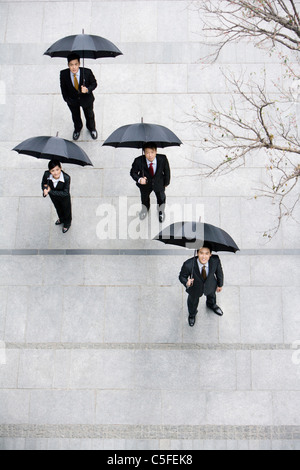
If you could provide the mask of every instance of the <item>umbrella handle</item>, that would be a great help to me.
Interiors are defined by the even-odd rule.
[[[195,262],[195,258],[197,251],[198,250],[195,250],[193,260],[192,268],[191,279],[195,278],[194,277],[194,272]]]
[[[143,179],[145,176],[144,175],[143,162],[142,164],[142,171]],[[141,122],[143,125],[144,121],[143,117],[141,117],[141,118]],[[142,150],[142,155],[144,155],[144,147]]]
[[[85,83],[84,68],[84,50],[83,52],[83,85],[85,88]],[[85,33],[85,31],[83,28],[82,30],[82,35],[86,34]]]
[[[85,87],[86,82],[85,78],[84,67],[84,56],[83,59],[83,86]]]

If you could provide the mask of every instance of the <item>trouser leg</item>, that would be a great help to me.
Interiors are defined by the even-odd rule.
[[[71,201],[71,197],[69,196],[64,198],[63,204],[64,220],[64,226],[68,228],[69,227],[71,226],[72,218],[72,212]]]
[[[86,120],[86,124],[87,128],[90,132],[92,132],[96,130],[95,115],[94,113],[93,104],[89,106],[84,108],[83,109]]]
[[[152,191],[153,190],[141,190],[141,201],[143,208],[146,208],[149,212],[150,206],[150,195]]]
[[[164,212],[166,203],[166,197],[165,190],[155,193],[156,195],[158,207],[158,210]]]
[[[216,294],[215,293],[207,295],[207,297],[206,304],[208,308],[213,309],[216,305]]]
[[[57,214],[59,219],[60,219],[61,223],[63,223],[65,227],[71,227],[72,217],[71,200],[70,195],[69,197],[65,197],[60,200],[55,199],[53,200],[52,201],[56,209]]]
[[[52,200],[52,201],[54,205],[59,219],[60,219],[61,223],[64,223],[64,213],[62,204],[58,201],[56,200]]]
[[[80,132],[83,126],[82,120],[81,117],[80,106],[78,105],[68,105],[72,115],[72,119],[74,124],[74,128],[75,132]]]
[[[190,295],[189,294],[187,304],[188,302],[188,308],[189,316],[194,317],[197,315],[198,308],[199,302],[199,297],[194,297]]]

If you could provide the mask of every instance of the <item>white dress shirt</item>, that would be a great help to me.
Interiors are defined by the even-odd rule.
[[[58,183],[61,182],[65,182],[63,174],[63,172],[61,172],[60,177],[59,179],[55,179],[52,174],[47,178],[50,179],[52,181],[54,188],[56,188]]]

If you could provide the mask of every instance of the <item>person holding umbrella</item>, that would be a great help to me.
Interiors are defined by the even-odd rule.
[[[136,183],[140,190],[141,196],[142,209],[139,215],[141,221],[145,219],[150,208],[150,194],[154,191],[156,195],[159,215],[159,221],[162,223],[165,219],[165,211],[166,197],[165,188],[170,185],[171,173],[169,163],[166,155],[158,154],[157,151],[157,146],[154,144],[146,144],[143,146],[144,154],[134,160],[130,174]]]
[[[216,302],[216,292],[218,293],[222,291],[224,280],[223,270],[220,259],[218,255],[212,255],[212,246],[208,243],[204,243],[202,247],[197,252],[197,257],[187,260],[183,265],[179,277],[180,282],[186,287],[186,291],[188,294],[188,309],[189,315],[188,320],[191,327],[195,326],[198,305],[200,297],[204,294],[207,298],[206,304],[208,308],[214,311],[217,315],[222,316],[223,312]]]
[[[159,210],[159,219],[162,223],[165,219],[165,214],[164,212],[166,200],[165,189],[170,183],[171,175],[169,163],[166,155],[157,154],[157,147],[163,148],[175,146],[180,146],[182,143],[178,137],[169,129],[164,126],[156,124],[144,123],[143,117],[140,123],[131,124],[123,126],[115,130],[104,142],[102,146],[111,146],[117,148],[126,148],[143,149],[143,155],[135,159],[132,165],[130,174],[140,189],[142,202],[142,210],[140,213],[140,219],[144,221],[150,208],[150,195],[153,190],[156,194]]]
[[[224,281],[224,275],[220,259],[218,255],[213,255],[211,251],[223,251],[235,253],[240,250],[230,235],[221,228],[201,221],[197,222],[182,221],[174,223],[169,226],[164,228],[154,239],[165,244],[179,246],[194,250],[198,254],[185,262],[182,267],[179,276],[180,282],[185,286],[188,297],[189,324],[192,328],[195,324],[199,300],[203,293],[207,298],[207,307],[213,310],[217,315],[222,316],[223,312],[216,302],[216,292],[221,292]]]
[[[70,189],[71,177],[62,170],[61,164],[58,160],[52,159],[48,165],[48,171],[45,172],[42,179],[42,183],[43,197],[45,198],[49,195],[51,200],[55,207],[58,215],[58,219],[54,225],[59,225],[63,224],[62,232],[65,233],[70,229],[72,217]]]
[[[84,67],[84,59],[113,58],[123,54],[112,42],[105,38],[98,36],[86,34],[83,28],[82,34],[78,34],[64,37],[60,39],[50,46],[44,54],[51,57],[61,57],[68,58],[68,69],[61,72],[61,87],[64,100],[66,101],[71,111],[74,123],[75,129],[73,136],[74,140],[78,140],[82,127],[82,123],[80,115],[80,107],[83,108],[87,122],[87,126],[93,139],[97,139],[97,134],[93,109],[93,103],[94,99],[93,92],[98,85],[90,69]],[[80,58],[83,58],[83,67],[80,69]]]
[[[36,158],[49,160],[48,169],[44,174],[42,181],[43,196],[46,197],[49,195],[57,211],[59,219],[57,220],[56,225],[63,224],[63,233],[67,232],[71,225],[72,216],[70,192],[70,184],[71,180],[69,175],[62,171],[61,163],[73,164],[81,166],[93,166],[93,165],[87,154],[76,144],[70,141],[60,138],[57,133],[56,137],[48,136],[38,136],[27,139],[12,149],[20,154],[28,155]]]
[[[96,127],[93,105],[95,99],[93,93],[93,92],[97,87],[97,82],[91,70],[86,68],[80,67],[80,56],[76,53],[72,53],[68,55],[68,68],[60,72],[60,83],[62,95],[68,106],[71,112],[74,126],[73,140],[78,141],[83,124],[81,117],[81,109],[82,107],[86,120],[86,125],[91,135],[92,139],[97,139],[98,135]]]

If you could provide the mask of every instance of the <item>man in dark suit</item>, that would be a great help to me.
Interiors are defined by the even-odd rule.
[[[150,194],[154,191],[157,199],[159,216],[159,221],[162,222],[165,220],[165,210],[166,198],[165,189],[170,183],[171,175],[169,163],[167,157],[164,155],[157,153],[157,147],[153,144],[145,144],[144,149],[145,154],[139,157],[134,160],[130,174],[136,183],[140,190],[141,194],[142,210],[139,215],[141,220],[145,219],[150,208]]]
[[[223,270],[219,256],[212,254],[211,246],[207,243],[198,251],[198,256],[188,260],[183,265],[179,277],[180,282],[186,287],[186,291],[188,295],[189,326],[193,327],[195,323],[198,310],[197,311],[200,297],[204,294],[207,298],[206,306],[220,316],[224,314],[216,302],[216,292],[221,292],[223,287],[224,279]]]
[[[94,99],[93,91],[97,88],[97,82],[91,70],[89,69],[80,67],[80,57],[76,54],[70,54],[68,57],[68,69],[62,70],[60,74],[60,82],[62,95],[68,106],[71,112],[74,125],[73,139],[78,141],[83,124],[81,118],[81,113],[80,109],[82,106],[85,115],[87,127],[91,134],[91,137],[95,140],[98,136],[96,128],[94,111],[93,107]]]

